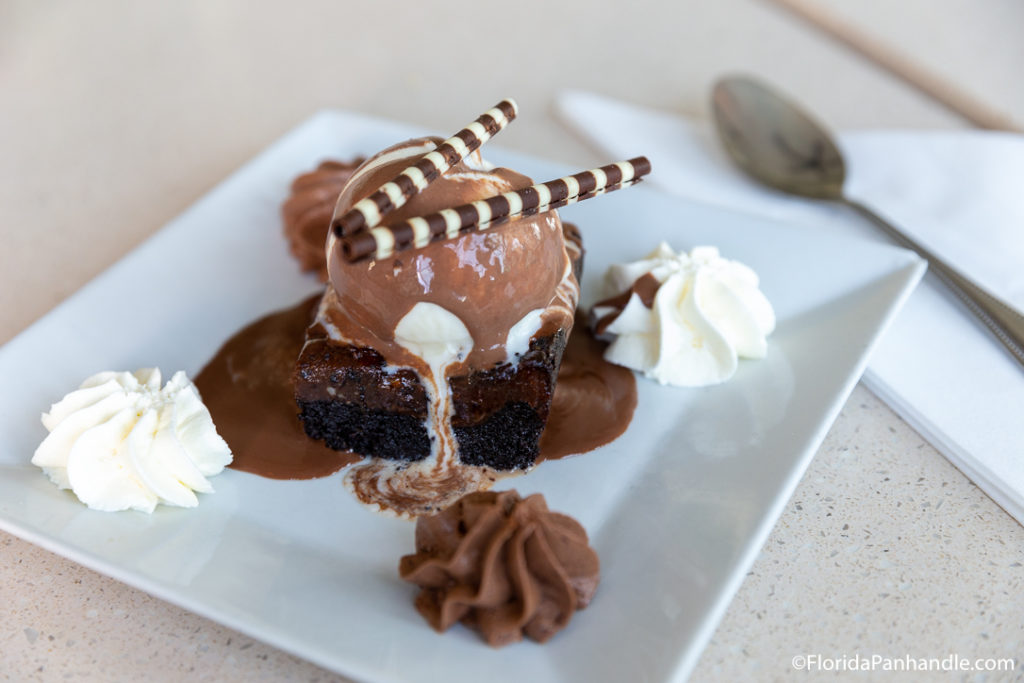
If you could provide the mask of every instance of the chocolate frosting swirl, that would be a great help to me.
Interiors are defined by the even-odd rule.
[[[291,194],[282,207],[285,235],[288,241],[290,250],[304,271],[316,271],[321,281],[326,282],[328,278],[326,254],[327,233],[338,197],[347,182],[364,159],[358,158],[349,162],[329,160],[322,162],[316,170],[301,175],[294,180],[291,187]]]
[[[599,582],[599,561],[581,525],[570,517],[550,511],[540,493],[522,499],[516,491],[490,492],[470,493],[439,514],[417,519],[415,554],[402,557],[399,568],[401,578],[422,587],[415,606],[435,630],[446,631],[456,620],[476,629],[489,644],[496,647],[521,640],[524,635],[542,643],[567,625],[574,612],[588,605]]]

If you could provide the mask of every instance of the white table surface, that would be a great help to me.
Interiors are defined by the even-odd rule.
[[[612,10],[583,0],[515,4],[303,2],[193,2],[8,2],[0,5],[0,338],[4,342],[123,255],[271,141],[321,107],[344,107],[447,130],[504,95],[520,102],[520,120],[502,135],[501,145],[583,167],[602,160],[559,125],[549,113],[553,95],[564,86],[591,90],[701,116],[710,82],[723,72],[745,70],[770,78],[804,100],[835,127],[964,127],[964,121],[769,3],[749,0],[635,2]],[[694,681],[832,677],[828,672],[794,672],[791,658],[805,653],[830,657],[1019,657],[1024,648],[1023,530],[863,387],[857,386],[693,673]],[[335,675],[0,532],[0,675],[15,680],[336,680]],[[1009,60],[1020,27],[991,17],[1016,16],[1009,0],[936,7],[919,18],[885,3],[838,0],[826,4],[888,40],[900,40],[933,69],[951,64],[942,47],[920,38],[920,30],[955,37],[958,25],[985,26],[991,50],[958,54],[948,73],[963,83],[978,74],[976,92],[1020,119],[1019,65]],[[989,673],[985,680],[1008,679],[1020,673]]]

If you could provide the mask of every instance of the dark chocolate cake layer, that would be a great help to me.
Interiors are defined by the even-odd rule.
[[[491,370],[450,378],[453,401],[452,428],[459,445],[459,458],[464,464],[486,466],[500,470],[523,469],[533,466],[539,452],[539,439],[547,420],[560,363],[567,339],[566,331],[560,329],[554,334],[535,339],[526,353],[516,366],[505,364]]]
[[[426,393],[417,373],[410,369],[388,369],[383,357],[373,349],[333,343],[321,326],[313,325],[307,332],[307,341],[298,359],[294,381],[297,401],[305,431],[311,438],[323,440],[332,449],[397,460],[419,460],[430,454],[430,443],[425,424],[428,414]]]
[[[428,407],[427,395],[417,374],[411,369],[388,369],[377,351],[332,342],[317,325],[307,333],[308,341],[300,355],[295,376],[296,397],[305,430],[310,437],[324,441],[331,448],[394,460],[420,460],[430,454],[430,442],[426,426]],[[532,340],[529,351],[514,364],[506,363],[491,369],[449,378],[453,406],[452,429],[458,441],[460,460],[465,464],[486,466],[500,470],[525,469],[536,461],[540,436],[546,423],[567,335],[563,329],[554,333]]]

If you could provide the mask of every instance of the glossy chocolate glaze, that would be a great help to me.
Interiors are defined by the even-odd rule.
[[[273,313],[245,327],[226,342],[195,380],[219,433],[228,443],[235,457],[231,467],[274,479],[308,479],[326,476],[360,460],[355,454],[335,451],[306,436],[297,415],[292,378],[293,365],[320,297],[316,295],[286,310]],[[609,363],[602,358],[604,345],[579,324],[570,337],[561,365],[548,423],[541,440],[541,460],[587,452],[614,440],[627,429],[636,405],[636,383],[632,371]],[[380,474],[371,468],[361,475],[372,478]]]
[[[603,353],[607,343],[596,340],[583,324],[574,327],[563,355],[546,428],[541,436],[539,462],[587,452],[615,440],[626,430],[632,418],[637,402],[636,380],[632,371],[604,360]]]
[[[218,432],[227,442],[235,458],[230,467],[275,479],[310,479],[329,475],[360,459],[354,454],[336,451],[306,436],[296,406],[292,381],[294,362],[303,343],[305,330],[312,318],[321,295],[316,295],[291,308],[264,317],[247,326],[229,339],[194,380],[204,401],[210,411]]]
[[[652,308],[656,295],[662,284],[652,273],[646,273],[635,281],[627,290],[617,295],[601,301],[594,305],[594,309],[608,307],[615,309],[603,316],[594,323],[594,333],[600,337],[619,316],[625,308],[634,294],[638,296],[642,304],[649,309]]]

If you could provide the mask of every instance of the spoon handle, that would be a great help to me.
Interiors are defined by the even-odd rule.
[[[984,291],[980,286],[956,270],[937,256],[866,206],[854,200],[843,198],[843,202],[868,219],[900,244],[915,251],[929,262],[929,267],[957,297],[997,338],[1024,369],[1024,317],[1006,303]]]

